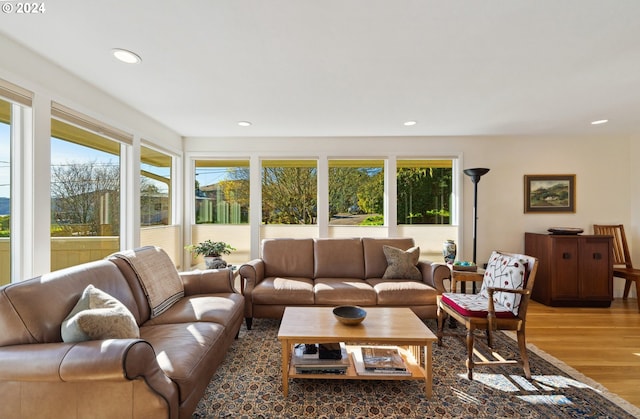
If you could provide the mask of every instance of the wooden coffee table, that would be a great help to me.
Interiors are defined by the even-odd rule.
[[[323,379],[393,380],[424,380],[426,397],[430,398],[432,394],[432,344],[438,339],[425,324],[408,308],[366,307],[367,316],[363,322],[356,326],[346,326],[336,320],[332,312],[333,307],[286,307],[278,334],[282,349],[283,394],[288,396],[288,378]],[[352,362],[345,374],[298,374],[291,364],[291,354],[295,344],[331,343],[344,342],[351,348],[356,344],[395,345],[405,348],[412,356],[404,358],[412,374],[407,376],[385,375],[357,375]]]

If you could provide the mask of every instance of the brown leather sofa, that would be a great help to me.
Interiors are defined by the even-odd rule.
[[[211,270],[180,273],[185,294],[166,311],[152,318],[146,295],[137,277],[138,272],[122,259],[114,256],[106,259],[69,268],[0,288],[0,418],[154,418],[190,418],[212,377],[237,335],[243,319],[244,298],[234,290],[231,270]],[[140,339],[110,339],[65,343],[61,337],[61,325],[89,284],[113,296],[129,309],[139,326]],[[142,260],[158,248],[147,247],[132,251]]]
[[[410,307],[420,318],[436,318],[437,296],[445,291],[442,280],[450,278],[450,270],[445,264],[420,261],[417,266],[422,276],[421,280],[382,279],[387,267],[387,260],[383,250],[384,245],[406,250],[414,246],[413,238],[349,238],[303,239],[279,238],[263,240],[261,247],[261,258],[253,260],[241,266],[239,272],[242,279],[242,291],[245,298],[245,313],[247,328],[251,328],[253,318],[282,318],[285,306],[309,306],[313,305],[332,306],[344,305],[375,306],[397,306]]]

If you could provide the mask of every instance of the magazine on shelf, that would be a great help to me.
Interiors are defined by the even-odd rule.
[[[408,376],[412,375],[411,371],[406,368],[406,364],[404,364],[404,360],[401,359],[405,369],[367,369],[365,366],[363,356],[363,347],[357,347],[351,351],[355,371],[359,375],[387,375]],[[394,349],[397,351],[397,348]]]
[[[339,359],[320,359],[318,356],[314,357],[310,357],[305,353],[305,344],[298,344],[294,345],[294,351],[292,355],[292,364],[297,370],[316,370],[323,369],[328,371],[333,369],[346,370],[349,365],[349,358],[347,353],[345,343],[340,343],[335,346],[339,347],[341,356]]]
[[[397,347],[367,346],[363,346],[361,349],[364,365],[366,370],[384,371],[388,370],[393,371],[406,371],[407,369],[404,361],[399,352]]]
[[[346,374],[347,368],[318,368],[320,367],[312,368],[300,368],[296,367],[296,374],[333,374],[342,375]]]

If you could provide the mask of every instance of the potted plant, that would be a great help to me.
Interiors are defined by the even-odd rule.
[[[218,242],[210,240],[206,240],[197,244],[187,246],[188,250],[195,255],[200,255],[204,256],[206,267],[209,269],[214,269],[225,268],[228,264],[220,257],[223,255],[229,254],[236,249],[227,243],[223,242]]]

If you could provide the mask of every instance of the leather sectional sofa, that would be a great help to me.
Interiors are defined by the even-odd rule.
[[[261,257],[242,265],[239,270],[243,294],[245,298],[245,313],[247,328],[251,328],[253,318],[282,318],[285,306],[310,306],[314,305],[329,306],[347,305],[372,306],[397,306],[410,307],[420,318],[436,318],[437,296],[445,291],[442,280],[450,278],[450,269],[443,263],[434,263],[427,261],[419,261],[416,266],[419,272],[419,278],[412,279],[400,278],[383,278],[387,272],[388,264],[384,246],[405,250],[414,247],[414,240],[410,238],[346,238],[306,239],[279,238],[262,240]]]
[[[242,324],[244,299],[233,287],[231,270],[213,270],[178,273],[167,255],[159,248],[147,247],[113,255],[107,259],[80,265],[0,288],[0,418],[19,418],[190,418],[212,377],[237,335]],[[139,331],[139,337],[89,340],[67,342],[62,340],[61,325],[70,325],[70,312],[80,305],[90,284],[124,305],[133,317],[133,328]],[[173,294],[170,303],[155,307],[150,305],[153,288],[169,282],[179,285],[181,292]],[[141,281],[141,276],[147,275],[146,282]],[[99,333],[100,328],[86,333]]]

